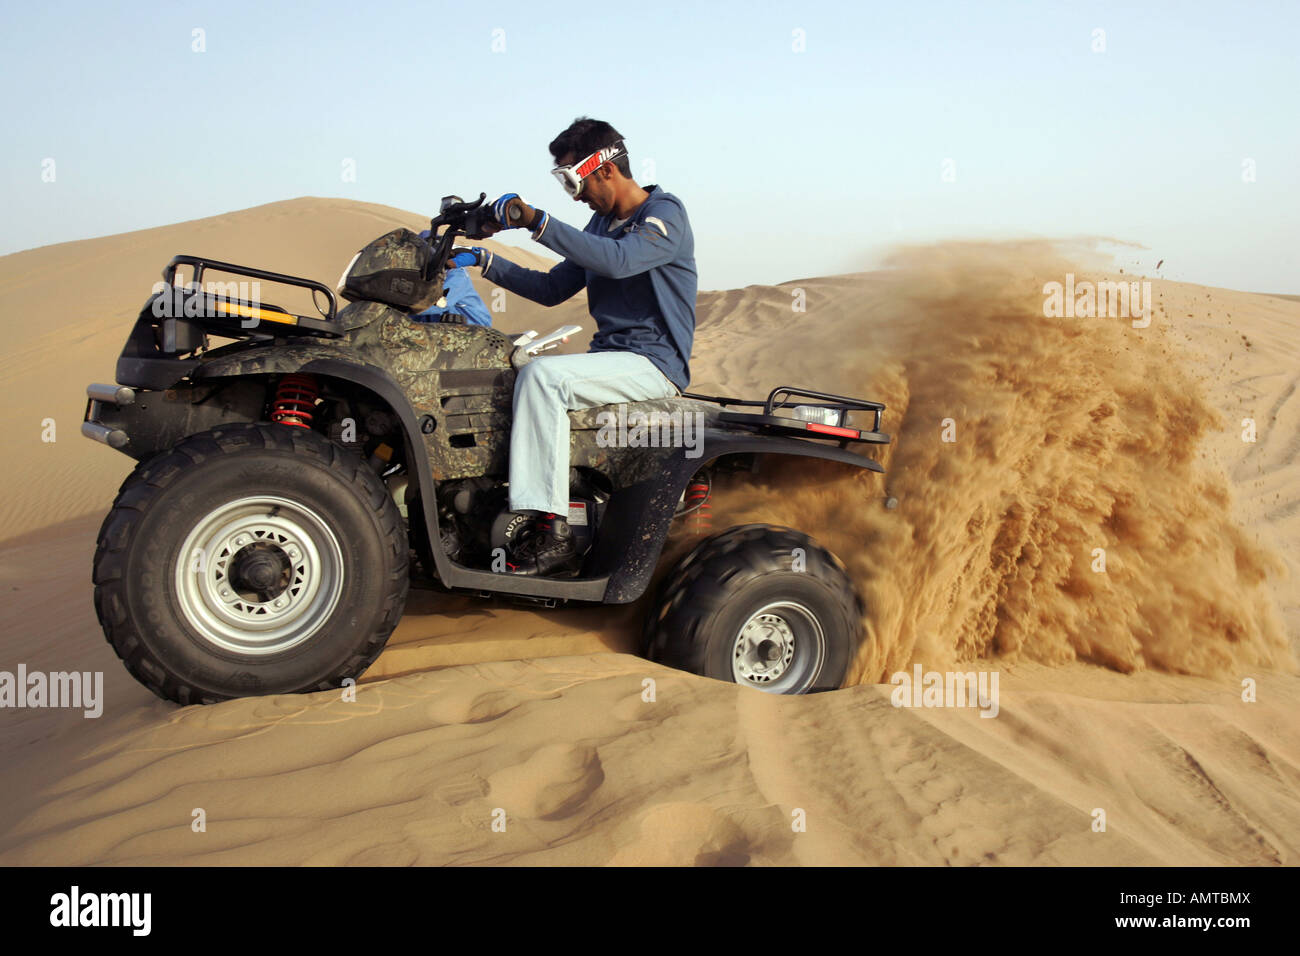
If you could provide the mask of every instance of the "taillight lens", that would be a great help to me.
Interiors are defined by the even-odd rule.
[[[840,409],[821,406],[799,405],[791,408],[791,417],[802,421],[837,427],[842,425],[843,414]]]

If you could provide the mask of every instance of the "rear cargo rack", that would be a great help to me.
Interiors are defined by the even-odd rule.
[[[770,392],[766,400],[757,400],[683,392],[681,397],[717,404],[725,408],[729,406],[762,407],[762,413],[720,412],[721,420],[739,424],[745,424],[799,434],[803,437],[826,438],[840,438],[842,445],[850,441],[884,444],[890,443],[890,436],[880,431],[885,404],[791,386],[779,386]],[[839,411],[842,419],[847,413],[854,411],[870,411],[875,415],[871,431],[839,426],[833,426],[776,415],[776,411],[795,405],[802,405]],[[795,396],[817,399],[816,403],[794,402]]]

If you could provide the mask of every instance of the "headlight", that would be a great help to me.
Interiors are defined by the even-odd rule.
[[[842,426],[843,412],[839,409],[821,406],[798,405],[791,409],[791,417],[798,420],[817,423],[832,426]]]

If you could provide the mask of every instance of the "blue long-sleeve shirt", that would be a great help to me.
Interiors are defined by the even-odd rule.
[[[610,231],[613,215],[594,214],[582,231],[551,218],[536,240],[566,258],[547,272],[521,267],[495,254],[482,273],[486,278],[514,293],[546,306],[558,305],[586,287],[589,311],[598,326],[588,351],[627,350],[645,355],[682,391],[690,384],[689,364],[695,327],[695,308],[698,283],[692,231],[682,202],[653,184],[645,188],[651,194],[621,226]]]

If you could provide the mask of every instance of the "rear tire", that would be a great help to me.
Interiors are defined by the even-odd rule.
[[[779,694],[806,694],[842,687],[859,643],[864,606],[840,561],[802,532],[766,525],[748,525],[732,528],[701,543],[666,577],[644,629],[644,653],[652,660],[696,674]]]
[[[235,697],[331,689],[361,675],[378,655],[400,618],[409,588],[409,548],[404,521],[382,481],[357,455],[308,430],[273,424],[235,424],[195,435],[142,464],[126,479],[100,531],[94,563],[95,609],[108,640],[133,676],[159,696],[183,704],[210,703]]]

